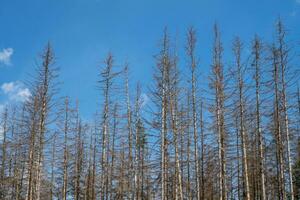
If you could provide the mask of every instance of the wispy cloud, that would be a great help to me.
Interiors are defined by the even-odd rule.
[[[29,89],[25,87],[25,85],[19,81],[17,81],[13,82],[3,83],[1,86],[1,88],[4,94],[8,95],[9,100],[15,101],[19,101],[23,102],[27,100],[31,95],[30,91]]]
[[[300,4],[300,0],[296,0],[296,3]]]
[[[3,113],[5,108],[9,103],[10,101],[17,102],[23,102],[27,100],[31,95],[30,90],[27,88],[25,86],[22,82],[18,81],[14,81],[16,82],[11,82],[3,83],[0,88],[0,93],[4,94],[6,97],[6,98],[5,102],[1,103],[0,104],[0,118]],[[0,123],[0,142],[3,138],[3,127]]]
[[[147,94],[146,93],[142,93],[141,96],[141,105],[142,107],[146,106],[149,101],[149,98]]]
[[[4,50],[3,48],[1,52],[0,50],[0,64],[9,65],[11,64],[11,57],[13,54],[13,49],[11,48],[5,48]]]

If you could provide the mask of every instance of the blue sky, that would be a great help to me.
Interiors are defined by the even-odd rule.
[[[300,41],[300,0],[25,0],[0,0],[0,84],[1,88],[0,95],[0,106],[10,101],[20,101],[27,96],[26,87],[22,82],[29,79],[29,74],[34,73],[35,62],[47,42],[51,42],[54,48],[57,59],[57,65],[60,69],[60,80],[64,82],[61,86],[61,95],[67,95],[74,99],[79,99],[82,114],[86,117],[91,116],[100,100],[101,93],[96,89],[97,75],[103,60],[110,50],[115,56],[117,65],[123,65],[127,60],[130,64],[130,72],[131,86],[140,80],[146,93],[151,80],[155,61],[153,57],[158,51],[158,42],[162,35],[163,29],[167,25],[171,35],[178,38],[178,47],[183,49],[186,29],[192,24],[197,30],[198,38],[198,54],[200,58],[201,71],[208,72],[211,59],[212,34],[212,27],[215,21],[220,25],[225,49],[225,57],[230,54],[231,48],[230,43],[234,36],[240,36],[244,42],[246,47],[249,47],[250,41],[256,33],[266,40],[271,41],[274,30],[274,22],[280,14],[289,31],[289,38],[293,41]],[[181,62],[184,68],[184,57]]]

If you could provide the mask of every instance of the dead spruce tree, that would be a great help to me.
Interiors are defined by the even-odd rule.
[[[243,177],[244,192],[243,199],[250,200],[249,176],[248,168],[248,159],[247,155],[248,151],[247,144],[246,127],[245,122],[246,117],[245,114],[245,96],[244,98],[245,92],[245,80],[244,82],[245,67],[242,61],[241,54],[242,56],[242,44],[239,38],[235,38],[233,44],[233,51],[235,59],[235,79],[238,96],[238,103],[237,103],[239,123],[239,129],[241,145],[242,155]]]
[[[219,167],[218,172],[219,183],[218,181],[219,188],[218,193],[219,191],[219,200],[223,200],[227,199],[226,168],[226,134],[224,116],[224,102],[225,98],[224,89],[224,76],[222,59],[222,55],[223,49],[220,37],[220,33],[217,24],[214,27],[214,39],[213,54],[212,73],[211,82],[212,80],[211,86],[214,91],[215,104],[214,107],[215,129],[217,133],[218,143],[218,162]]]
[[[135,197],[135,191],[136,183],[134,178],[133,157],[133,141],[132,120],[132,115],[130,101],[129,87],[128,72],[128,64],[125,64],[124,75],[125,73],[125,86],[126,100],[127,114],[126,119],[127,117],[127,121],[128,141],[128,164],[128,168],[127,166],[128,172],[128,189],[131,197],[129,198],[134,199]]]
[[[276,26],[277,30],[276,29],[277,35],[277,45],[276,47],[278,52],[279,72],[279,76],[281,87],[280,91],[281,95],[282,107],[284,126],[283,124],[284,128],[282,131],[284,131],[285,135],[285,140],[287,155],[287,162],[288,180],[290,196],[291,200],[294,200],[293,184],[292,173],[291,149],[290,140],[290,136],[289,121],[288,112],[287,91],[287,86],[286,76],[288,69],[289,56],[289,52],[290,50],[285,40],[286,34],[286,32],[282,23],[280,19],[279,19]]]
[[[274,199],[278,200],[299,199],[300,193],[300,145],[299,141],[300,101],[300,93],[294,85],[299,79],[293,57],[293,50],[283,23],[277,20],[273,44],[269,44],[256,36],[251,43],[249,53],[238,37],[233,42],[233,53],[224,56],[220,31],[215,24],[213,35],[212,61],[210,67],[210,76],[205,78],[198,75],[199,70],[198,39],[194,28],[188,29],[182,49],[176,49],[181,40],[174,42],[165,29],[159,47],[159,51],[155,58],[155,69],[149,97],[142,90],[143,86],[138,85],[135,93],[130,85],[135,83],[128,74],[128,65],[119,71],[112,55],[108,54],[101,69],[98,85],[101,92],[99,99],[102,104],[97,111],[94,121],[86,122],[81,119],[88,117],[79,112],[79,104],[74,105],[71,97],[66,98],[62,95],[61,101],[55,101],[56,85],[56,72],[53,51],[49,43],[45,48],[33,80],[27,86],[31,93],[26,100],[17,102],[7,102],[7,108],[0,108],[0,200],[35,200],[68,200],[125,199],[148,200],[159,199],[163,200],[204,199],[257,199],[261,200]],[[233,61],[231,68],[224,64]],[[204,75],[209,71],[203,70]]]
[[[52,48],[49,42],[48,43],[41,57],[42,63],[37,70],[37,76],[33,84],[32,93],[32,97],[28,105],[31,107],[29,113],[29,117],[32,121],[31,122],[29,133],[30,133],[30,150],[29,150],[27,171],[28,175],[27,192],[26,200],[40,200],[42,188],[41,187],[43,176],[44,151],[45,139],[45,135],[47,132],[47,125],[49,121],[50,110],[52,103],[52,98],[55,92],[56,85],[54,81],[56,77],[56,68],[54,68],[54,56]]]
[[[55,174],[55,168],[54,170],[56,163],[55,164],[56,158],[56,148],[57,134],[55,133],[53,137],[52,143],[51,160],[51,178],[50,182],[51,180],[50,191],[50,198],[51,200],[54,199],[55,193],[55,177],[54,172]]]
[[[161,141],[160,149],[161,159],[159,176],[160,174],[160,180],[161,188],[160,186],[161,195],[160,199],[165,200],[169,198],[168,185],[168,180],[169,176],[168,171],[168,155],[167,151],[168,149],[167,126],[168,99],[168,86],[167,82],[168,78],[168,74],[167,71],[171,64],[170,54],[169,49],[169,37],[166,29],[165,29],[160,52],[156,59],[157,59],[157,65],[158,73],[154,77],[156,81],[155,91],[153,91],[153,95],[157,101],[157,106],[160,111],[156,115],[160,121],[159,123],[155,118],[154,124],[160,124],[154,127],[160,131],[160,143]]]
[[[197,122],[198,122],[197,117],[197,113],[196,109],[197,107],[197,103],[196,98],[197,100],[196,93],[196,77],[197,61],[198,63],[197,58],[195,54],[196,42],[197,42],[196,37],[196,31],[192,28],[191,27],[188,31],[187,38],[187,46],[186,48],[187,54],[189,58],[191,74],[192,96],[192,113],[193,129],[194,151],[195,171],[195,181],[196,185],[197,199],[199,200],[201,199],[200,192],[200,181],[199,177],[200,173],[199,166],[198,145],[198,135],[197,131],[198,127]]]
[[[83,183],[82,185],[83,180],[84,166],[85,168],[84,161],[85,151],[84,147],[85,141],[84,142],[85,131],[86,127],[83,124],[80,118],[79,111],[79,105],[78,101],[76,101],[75,118],[75,145],[74,143],[75,150],[74,155],[75,153],[75,159],[73,173],[74,174],[73,179],[74,195],[74,199],[77,200],[82,199],[83,193]]]
[[[114,104],[113,113],[113,125],[112,136],[111,153],[111,161],[110,178],[110,198],[112,198],[117,195],[114,194],[114,187],[113,183],[115,174],[116,158],[116,140],[118,129],[119,122],[118,109],[119,108],[117,103]]]
[[[69,125],[69,101],[67,97],[65,100],[65,111],[64,128],[64,132],[63,157],[63,178],[62,195],[62,199],[65,200],[67,199],[68,187],[68,169],[69,156],[68,139]]]
[[[106,59],[105,62],[105,67],[104,67],[102,72],[101,73],[101,83],[103,83],[102,89],[103,87],[104,101],[104,107],[102,121],[102,137],[101,146],[102,150],[101,161],[101,183],[100,187],[101,193],[101,199],[104,199],[106,194],[105,192],[108,184],[107,182],[108,176],[107,178],[108,172],[108,166],[107,159],[108,155],[107,151],[108,147],[109,121],[109,96],[111,88],[112,82],[112,70],[111,72],[113,65],[113,58],[111,54],[109,54]]]
[[[175,187],[174,193],[175,193],[173,198],[177,200],[178,199],[183,200],[182,178],[181,165],[181,163],[179,159],[179,132],[178,117],[179,113],[178,109],[179,105],[179,96],[180,92],[179,83],[179,73],[176,52],[175,53],[174,58],[172,58],[170,67],[168,68],[167,69],[167,79],[168,97],[169,107],[168,107],[170,118],[170,128],[172,132],[173,141],[175,158],[174,157],[175,173],[173,187]]]
[[[2,152],[1,165],[1,190],[0,197],[4,199],[7,195],[7,185],[6,180],[7,182],[8,177],[6,177],[6,173],[7,167],[6,168],[7,162],[7,146],[8,140],[7,142],[8,128],[8,108],[6,107],[3,112],[2,115],[2,121],[1,126],[3,130],[2,131],[2,144],[1,148]]]
[[[272,61],[273,71],[274,93],[274,111],[273,115],[274,127],[273,129],[276,142],[276,148],[277,170],[277,181],[278,183],[277,188],[278,194],[277,192],[278,199],[285,199],[286,197],[285,187],[284,168],[284,155],[283,150],[284,150],[283,146],[282,129],[280,118],[280,112],[279,81],[279,71],[278,50],[273,46],[271,50],[272,52]]]
[[[262,50],[263,48],[261,40],[256,35],[254,41],[253,39],[252,50],[252,66],[254,69],[254,77],[253,75],[255,82],[255,94],[256,114],[255,112],[256,120],[256,132],[258,139],[258,153],[259,173],[258,173],[260,178],[259,189],[260,187],[259,195],[261,200],[265,200],[266,199],[265,178],[265,168],[264,163],[265,165],[264,152],[264,146],[262,129],[261,124],[262,123],[261,116],[261,97],[260,99],[261,93],[261,76],[262,70],[261,72],[262,58]]]
[[[113,87],[113,81],[116,76],[120,74],[119,72],[114,72],[113,69],[114,62],[112,54],[109,53],[107,57],[104,62],[104,66],[100,74],[100,82],[99,80],[100,87],[101,91],[102,89],[104,99],[103,108],[103,115],[101,120],[102,120],[101,124],[102,128],[101,133],[102,131],[101,147],[102,151],[101,152],[100,167],[101,165],[101,174],[100,193],[101,199],[107,199],[108,195],[109,177],[109,159],[110,130],[109,131],[110,112],[111,100],[110,102],[111,95],[110,97]]]
[[[135,172],[136,194],[135,196],[137,200],[146,199],[150,199],[149,195],[147,195],[146,190],[147,187],[149,187],[146,182],[147,178],[147,162],[146,158],[147,154],[147,138],[143,121],[141,114],[143,105],[145,103],[141,95],[141,89],[139,83],[137,86],[136,92],[135,109],[134,114],[135,112],[135,165]]]

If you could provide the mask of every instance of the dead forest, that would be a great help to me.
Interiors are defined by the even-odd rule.
[[[295,52],[295,48],[299,43],[290,41],[287,29],[279,18],[274,25],[272,36],[273,42],[267,42],[255,35],[247,41],[243,41],[238,37],[233,37],[231,46],[223,46],[221,26],[216,25],[208,28],[212,35],[211,48],[206,50],[210,55],[210,65],[203,65],[197,49],[201,48],[196,28],[189,27],[184,36],[185,46],[176,46],[174,38],[167,28],[162,33],[156,55],[148,55],[153,57],[153,70],[151,85],[144,85],[141,79],[137,85],[133,85],[130,76],[130,64],[116,65],[121,62],[110,52],[107,56],[99,55],[98,77],[97,88],[89,88],[98,92],[99,98],[94,100],[98,106],[90,120],[84,120],[80,113],[80,101],[63,96],[59,91],[60,82],[54,47],[49,42],[38,57],[38,66],[26,83],[30,89],[31,96],[23,103],[8,105],[1,111],[0,124],[0,200],[97,200],[121,199],[150,200],[154,199],[169,200],[215,200],[237,199],[250,200],[300,200],[300,95],[299,52]],[[178,54],[178,48],[183,49],[184,55]],[[225,59],[224,51],[231,55]],[[204,69],[209,72],[207,76],[202,73]]]

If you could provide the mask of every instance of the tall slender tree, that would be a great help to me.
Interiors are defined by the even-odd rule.
[[[287,91],[287,86],[286,75],[288,68],[289,54],[289,50],[286,43],[285,38],[286,33],[283,25],[280,19],[279,19],[277,23],[277,42],[278,54],[279,60],[278,60],[280,67],[280,77],[281,89],[280,93],[281,93],[282,104],[284,123],[284,129],[286,144],[287,158],[288,168],[287,166],[289,182],[288,180],[289,185],[289,189],[290,195],[291,200],[294,200],[293,184],[292,175],[292,166],[291,155],[290,134],[289,123],[288,112]]]
[[[218,172],[219,184],[218,182],[219,188],[219,200],[223,200],[227,199],[226,168],[226,137],[225,129],[224,112],[225,95],[224,92],[224,76],[222,59],[222,55],[223,49],[220,37],[220,33],[217,25],[215,23],[214,28],[214,45],[213,50],[212,79],[212,86],[215,91],[215,104],[214,109],[215,121],[216,123],[215,128],[217,133],[218,141],[218,156],[219,168]]]
[[[278,51],[276,47],[272,47],[272,60],[273,70],[274,92],[274,131],[276,142],[276,147],[277,169],[277,173],[278,191],[277,196],[278,194],[278,199],[284,199],[286,198],[285,189],[284,166],[283,149],[282,128],[280,118],[280,112],[279,81],[279,70]]]
[[[187,48],[186,46],[188,57],[189,55],[190,63],[191,75],[192,95],[192,110],[193,120],[192,118],[193,124],[194,145],[194,150],[195,170],[195,179],[197,195],[197,199],[199,200],[201,199],[200,192],[200,181],[199,177],[200,172],[199,167],[198,144],[198,137],[197,128],[198,130],[197,121],[197,114],[196,107],[197,109],[196,94],[196,77],[197,59],[195,54],[196,42],[196,33],[193,27],[188,30],[187,43]]]
[[[259,166],[260,188],[260,198],[261,200],[265,200],[266,199],[265,178],[265,169],[264,165],[265,161],[264,156],[264,147],[262,131],[261,124],[261,101],[260,97],[261,93],[261,73],[262,51],[262,44],[258,36],[255,36],[255,38],[253,42],[252,49],[253,59],[252,64],[254,68],[255,72],[254,78],[255,80],[255,84],[256,114],[256,132],[258,139],[258,158]]]
[[[245,127],[246,127],[245,122],[245,117],[246,119],[245,112],[245,103],[244,92],[245,94],[244,87],[244,75],[245,71],[241,58],[242,44],[239,38],[235,38],[234,42],[233,43],[233,50],[235,58],[236,76],[237,87],[238,93],[238,109],[239,114],[238,114],[240,122],[239,123],[239,130],[241,138],[242,158],[243,167],[244,199],[249,200],[250,200],[249,176],[248,167],[247,146],[246,132]]]

